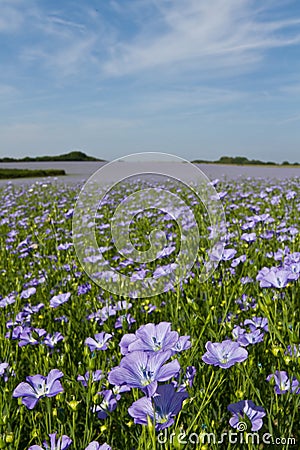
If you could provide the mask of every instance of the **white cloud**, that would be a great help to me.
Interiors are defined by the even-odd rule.
[[[262,21],[259,15],[260,11],[255,10],[253,1],[247,0],[192,0],[179,1],[153,0],[158,12],[153,21],[149,20],[134,38],[127,42],[121,41],[116,44],[112,56],[104,65],[105,74],[120,76],[146,70],[163,70],[175,65],[178,72],[184,70],[186,66],[196,69],[219,68],[231,66],[235,68],[241,63],[252,64],[261,60],[264,51],[274,47],[279,47],[298,44],[300,40],[300,19],[296,19],[273,21]],[[299,33],[295,31],[287,36],[279,32],[290,27],[299,27]],[[157,22],[161,24],[158,31]]]
[[[36,64],[49,70],[54,78],[67,77],[88,68],[99,77],[104,77],[149,74],[156,80],[164,76],[171,76],[172,80],[176,75],[195,74],[198,79],[254,70],[262,60],[267,50],[279,47],[294,46],[300,43],[300,18],[293,17],[275,20],[267,18],[275,2],[266,1],[263,6],[255,0],[160,0],[133,0],[125,5],[122,1],[112,0],[96,9],[81,3],[75,10],[63,10],[62,6],[44,8],[42,3],[32,0],[26,3],[22,0],[0,0],[2,7],[0,19],[0,31],[24,28],[22,32],[31,33],[35,43],[28,46],[20,46],[21,63]],[[105,14],[110,7],[110,16]]]
[[[0,33],[12,33],[16,31],[20,28],[22,24],[24,19],[22,13],[14,4],[19,4],[19,2],[15,2],[1,1],[0,4]]]
[[[193,113],[193,111],[205,108],[209,106],[219,106],[246,100],[249,94],[236,90],[214,88],[206,86],[196,87],[190,86],[185,88],[182,86],[176,89],[167,88],[161,91],[148,92],[144,92],[136,96],[127,108],[128,114],[133,113],[134,116],[155,115],[159,114],[163,112],[167,113],[171,111],[174,113],[180,112],[180,114]]]
[[[74,28],[78,30],[85,30],[86,28],[84,24],[79,23],[72,21],[63,19],[63,18],[53,15],[48,16],[48,18],[49,22],[62,27],[67,27]]]

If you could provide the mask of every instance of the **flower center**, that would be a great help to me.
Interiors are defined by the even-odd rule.
[[[290,385],[289,381],[283,382],[282,380],[280,383],[280,390],[283,391],[288,390],[290,386]]]
[[[152,337],[152,338],[154,345],[154,350],[157,351],[161,349],[162,347],[162,345],[160,341],[159,340],[158,342],[156,337]]]
[[[229,354],[228,353],[224,353],[222,356],[222,359],[219,361],[224,364],[228,362],[229,356]]]
[[[38,384],[35,389],[38,396],[39,397],[40,397],[44,396],[47,392],[47,387],[45,382]]]
[[[151,383],[154,372],[153,372],[146,368],[142,368],[142,374],[143,378],[142,381],[142,385],[145,386]]]

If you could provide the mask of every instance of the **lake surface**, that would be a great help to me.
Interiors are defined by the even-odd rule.
[[[194,164],[201,169],[206,176],[212,180],[216,178],[223,179],[232,179],[252,177],[256,178],[285,179],[295,177],[300,177],[300,167],[244,166],[214,165],[216,164]],[[82,183],[90,177],[95,172],[106,164],[105,162],[29,162],[27,163],[0,163],[1,168],[38,169],[64,169],[67,175],[60,177],[49,177],[46,182],[61,182],[69,184]],[[30,185],[38,181],[44,181],[46,178],[21,178],[23,179],[0,180],[0,186],[10,183],[20,185]],[[159,171],[164,167],[171,171],[174,167],[174,177],[178,172],[179,164],[182,164],[182,168],[186,165],[183,163],[164,162],[162,163],[157,163],[157,170]],[[119,162],[119,168],[116,165],[116,176],[122,177],[124,170],[124,162]],[[140,166],[141,171],[145,170],[145,165]],[[137,162],[137,168],[140,165]]]

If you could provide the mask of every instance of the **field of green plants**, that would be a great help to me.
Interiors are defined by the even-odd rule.
[[[31,188],[11,185],[1,188],[0,225],[0,449],[15,450],[109,450],[130,450],[300,448],[300,307],[300,179],[278,180],[247,179],[240,181],[213,181],[224,207],[227,225],[226,246],[217,269],[207,281],[200,283],[201,260],[193,267],[189,276],[175,287],[162,294],[143,299],[118,296],[102,289],[87,276],[77,259],[72,236],[72,215],[80,187],[36,182]],[[141,248],[147,244],[147,236],[157,221],[168,230],[169,242],[168,250],[155,265],[137,267],[129,258],[120,258],[112,245],[103,238],[109,222],[110,205],[106,204],[97,221],[98,238],[111,265],[131,277],[132,283],[153,273],[158,277],[172,267],[172,258],[178,250],[179,229],[176,225],[150,213],[139,216],[132,234],[133,243]]]
[[[35,177],[57,176],[61,176],[66,174],[64,170],[60,169],[28,169],[8,168],[0,168],[0,179],[26,178]]]

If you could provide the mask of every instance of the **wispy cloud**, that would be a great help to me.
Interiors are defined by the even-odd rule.
[[[68,20],[66,20],[58,16],[53,15],[49,15],[48,18],[48,20],[51,24],[51,22],[55,25],[57,25],[61,27],[69,27],[73,29],[81,30],[85,30],[86,28],[84,24],[83,24]]]
[[[203,0],[188,0],[184,2],[177,0],[170,2],[166,0],[153,0],[152,2],[156,8],[156,15],[131,40],[117,42],[114,48],[113,55],[104,65],[104,71],[109,75],[121,76],[144,70],[163,70],[173,65],[178,72],[188,67],[201,70],[208,67],[219,68],[231,66],[235,68],[241,63],[251,65],[260,61],[263,56],[263,52],[271,48],[300,44],[300,19],[292,19],[273,21],[262,20],[260,10],[256,11],[253,0],[212,0],[208,2]],[[288,28],[293,28],[293,32],[287,36],[281,32]]]
[[[24,61],[41,65],[55,78],[61,80],[66,77],[78,73],[78,71],[84,67],[84,64],[90,64],[92,57],[92,50],[95,44],[96,38],[92,36],[87,36],[85,37],[77,38],[72,41],[63,41],[59,47],[46,49],[42,46],[32,49],[28,48],[23,52],[22,57]]]
[[[298,0],[170,0],[110,0],[93,2],[21,0],[0,0],[0,30],[1,62],[0,66],[1,144],[17,151],[23,147],[38,153],[55,148],[59,152],[76,145],[99,147],[100,142],[107,147],[108,158],[112,149],[122,148],[143,150],[153,145],[173,149],[190,148],[198,151],[199,126],[203,139],[210,148],[222,148],[225,140],[229,148],[253,148],[259,141],[261,149],[269,138],[269,148],[279,147],[281,142],[291,142],[295,153],[299,151],[299,86],[300,8]]]
[[[160,117],[160,113],[170,113],[183,115],[187,113],[192,113],[200,108],[215,107],[247,100],[248,94],[241,91],[228,89],[214,88],[208,86],[194,87],[193,86],[185,87],[182,86],[177,88],[167,88],[158,92],[154,91],[144,92],[138,95],[132,100],[131,104],[126,107],[127,114],[140,115],[141,117],[154,116]]]
[[[217,76],[254,70],[263,59],[266,52],[271,49],[300,44],[300,18],[292,17],[275,20],[267,16],[270,1],[263,4],[255,0],[172,0],[133,0],[129,3],[118,0],[111,0],[97,9],[83,3],[74,11],[63,7],[63,2],[46,8],[39,2],[32,0],[24,3],[24,0],[0,0],[1,9],[0,24],[0,32],[9,32],[22,29],[24,33],[37,37],[33,43],[21,45],[19,53],[21,61],[51,70],[52,76],[67,77],[85,69],[92,70],[101,78],[120,77],[130,75],[138,75],[142,72],[150,74],[155,79],[167,75],[173,77],[177,75],[195,74],[199,78],[208,76]]]
[[[24,20],[22,13],[20,9],[21,2],[16,0],[0,0],[0,33],[13,33],[19,29],[22,24]]]

